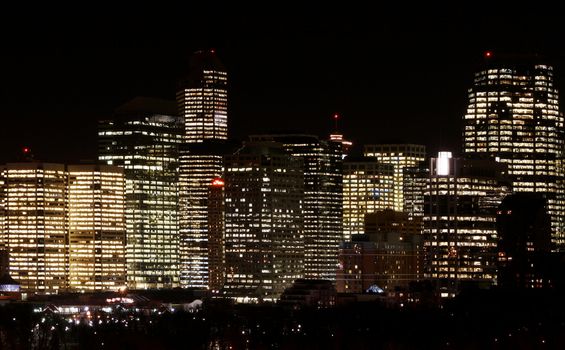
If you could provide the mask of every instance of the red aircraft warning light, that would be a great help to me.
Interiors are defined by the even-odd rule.
[[[215,178],[212,182],[212,186],[219,187],[223,187],[225,184],[224,180],[220,178]]]
[[[484,55],[486,58],[491,58],[493,54],[491,51],[486,51]]]

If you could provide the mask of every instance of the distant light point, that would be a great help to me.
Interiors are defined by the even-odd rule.
[[[485,53],[485,57],[488,58],[492,57],[492,52],[490,51],[486,51]]]

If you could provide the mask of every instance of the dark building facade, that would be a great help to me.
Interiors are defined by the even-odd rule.
[[[209,289],[216,293],[220,291],[224,284],[225,272],[225,236],[224,203],[224,189],[225,183],[223,179],[219,178],[215,178],[211,183],[209,187],[208,208],[208,269]]]
[[[506,197],[501,204],[497,213],[498,249],[498,260],[499,264],[498,275],[498,284],[505,288],[538,288],[551,287],[553,283],[551,273],[555,269],[551,265],[551,219],[547,212],[547,201],[542,195],[533,193],[518,193]]]

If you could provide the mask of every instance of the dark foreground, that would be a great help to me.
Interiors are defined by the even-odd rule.
[[[51,312],[34,312],[30,304],[10,304],[0,308],[0,350],[23,349],[269,349],[545,349],[565,349],[565,300],[558,292],[475,292],[441,306],[416,306],[391,308],[375,302],[351,304],[330,309],[316,310],[312,309],[294,310],[271,305],[232,305],[225,301],[205,301],[203,310],[196,312],[165,312],[148,316],[126,310],[109,314],[97,313],[79,321]]]

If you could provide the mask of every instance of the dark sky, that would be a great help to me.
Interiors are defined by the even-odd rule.
[[[37,158],[49,161],[71,162],[96,158],[96,120],[106,117],[119,105],[138,95],[173,99],[178,78],[185,72],[189,55],[197,49],[213,47],[229,70],[229,123],[231,136],[242,138],[251,133],[284,130],[327,135],[332,128],[331,115],[336,111],[342,115],[342,129],[356,144],[392,142],[424,143],[433,151],[442,148],[459,149],[461,122],[467,91],[485,50],[512,52],[536,52],[548,55],[556,62],[558,85],[563,92],[565,84],[565,8],[561,5],[535,3],[526,6],[513,2],[506,6],[475,2],[453,8],[422,5],[415,7],[408,2],[386,7],[374,3],[368,6],[318,4],[307,8],[275,2],[266,7],[224,8],[218,3],[215,8],[121,9],[39,9],[32,14],[22,9],[3,12],[0,22],[1,53],[0,98],[0,161],[14,160],[23,145],[31,146]]]

